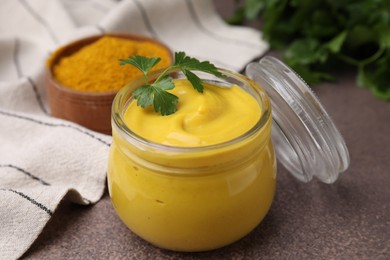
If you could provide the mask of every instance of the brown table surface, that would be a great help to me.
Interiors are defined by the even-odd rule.
[[[261,224],[250,234],[234,244],[214,251],[201,253],[180,253],[163,250],[155,247],[142,240],[126,228],[114,212],[107,191],[101,200],[95,205],[87,207],[64,202],[60,206],[40,236],[23,257],[32,259],[200,259],[359,259],[390,259],[390,103],[375,99],[368,90],[356,87],[355,74],[352,72],[339,75],[337,82],[322,84],[315,88],[316,93],[334,120],[346,140],[350,152],[351,160],[350,168],[332,186],[313,181],[308,184],[301,183],[292,177],[280,166],[278,171],[276,196],[270,211]],[[224,17],[232,11],[231,1],[215,0],[217,8]]]

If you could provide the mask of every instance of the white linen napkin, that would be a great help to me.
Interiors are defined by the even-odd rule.
[[[264,53],[268,47],[262,39],[259,31],[248,28],[228,26],[215,12],[212,0],[124,0],[119,2],[111,0],[2,0],[0,4],[0,259],[13,259],[21,257],[38,236],[62,199],[66,198],[78,204],[89,204],[97,202],[104,192],[107,160],[111,137],[91,131],[73,123],[51,117],[47,106],[43,71],[46,58],[58,47],[81,37],[111,32],[124,33],[135,33],[153,37],[163,42],[175,51],[184,51],[189,55],[204,60],[209,60],[218,66],[237,71],[242,70],[248,62]]]

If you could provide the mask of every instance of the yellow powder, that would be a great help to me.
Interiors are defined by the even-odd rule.
[[[148,57],[160,57],[161,61],[151,70],[156,70],[169,67],[171,60],[169,51],[156,43],[148,41],[138,41],[108,36],[104,36],[95,42],[81,49],[70,56],[62,58],[59,63],[55,66],[53,70],[55,78],[63,85],[72,89],[89,92],[108,92],[117,91],[132,79],[142,75],[142,72],[135,67],[130,65],[120,66],[118,59],[126,59],[130,56],[136,55]]]

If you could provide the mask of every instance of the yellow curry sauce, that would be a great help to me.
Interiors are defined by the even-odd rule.
[[[271,117],[262,127],[247,137],[228,145],[217,146],[243,136],[257,124],[262,114],[259,104],[253,97],[237,86],[226,88],[206,84],[203,94],[196,92],[187,80],[175,80],[176,87],[170,92],[179,97],[178,112],[168,116],[162,116],[150,109],[145,110],[136,106],[136,101],[132,101],[125,110],[123,118],[126,126],[139,136],[154,143],[165,145],[168,149],[153,148],[148,149],[136,148],[123,137],[118,129],[113,129],[113,143],[111,148],[108,173],[109,190],[113,204],[119,216],[132,231],[153,244],[163,248],[180,251],[201,251],[214,249],[231,243],[243,237],[257,226],[269,210],[274,196],[276,167],[273,147],[270,139],[271,125]],[[190,152],[171,151],[168,147],[190,148]]]
[[[168,116],[162,116],[154,111],[152,107],[145,109],[137,106],[136,102],[132,102],[126,112],[124,118],[126,125],[137,134],[148,140],[158,143],[171,146],[189,147],[204,146],[225,142],[233,139],[243,134],[253,127],[259,119],[261,114],[259,105],[249,94],[243,91],[237,86],[232,86],[228,88],[223,88],[205,83],[204,93],[199,93],[194,89],[189,81],[183,79],[175,81],[175,88],[169,92],[179,97],[178,111]]]

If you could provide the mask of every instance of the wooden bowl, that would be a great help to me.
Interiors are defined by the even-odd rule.
[[[56,80],[53,72],[53,68],[63,58],[71,55],[79,50],[83,47],[92,43],[104,36],[108,36],[138,41],[144,41],[156,43],[166,50],[170,53],[170,59],[169,63],[172,64],[173,60],[172,52],[168,47],[154,39],[142,36],[122,34],[105,34],[81,39],[60,48],[54,52],[47,62],[46,71],[46,85],[49,104],[52,116],[60,118],[74,122],[92,130],[106,134],[111,134],[111,105],[117,91],[111,92],[90,92],[80,91],[64,86]]]

